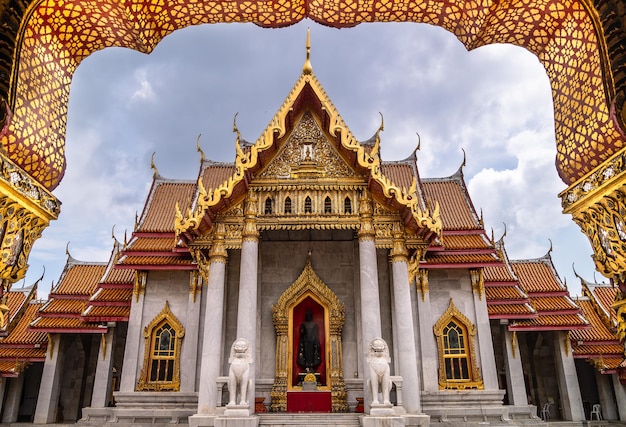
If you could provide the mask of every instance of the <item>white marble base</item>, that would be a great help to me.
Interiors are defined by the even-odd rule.
[[[250,406],[246,405],[228,404],[224,412],[224,417],[235,417],[239,418],[244,417],[250,417]]]
[[[226,416],[224,417],[219,417],[215,419],[215,427],[257,427],[259,423],[259,418],[256,416],[244,416],[240,417],[232,416]]]
[[[402,416],[405,420],[405,426],[415,426],[428,427],[430,424],[430,416],[423,414],[408,414]]]
[[[189,427],[211,427],[215,426],[215,421],[218,415],[206,415],[196,414],[188,417]]]
[[[406,423],[404,417],[394,416],[379,416],[365,415],[360,420],[362,427],[405,427]]]
[[[397,415],[394,409],[393,404],[389,403],[385,404],[381,404],[371,403],[369,415],[377,417],[392,416]]]

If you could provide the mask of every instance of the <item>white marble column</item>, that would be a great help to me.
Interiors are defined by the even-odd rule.
[[[64,349],[61,342],[63,337],[58,334],[51,335],[44,365],[34,418],[34,424],[45,424],[55,422],[61,386],[62,372],[62,368],[64,357]]]
[[[359,200],[360,228],[358,233],[359,245],[359,250],[361,321],[361,328],[363,348],[363,360],[366,361],[369,350],[369,345],[375,337],[382,337],[377,261],[375,242],[375,232],[372,219],[372,203],[366,190],[364,190]],[[372,397],[366,388],[364,394],[364,400],[366,411],[368,411]],[[369,370],[366,365],[363,374],[364,386],[369,378]]]
[[[553,333],[554,341],[555,361],[558,385],[561,403],[561,412],[564,420],[573,421],[584,421],[585,417],[576,369],[569,339],[569,335],[566,332],[556,331]]]
[[[191,271],[189,275],[190,284],[188,297],[186,329],[181,351],[181,367],[188,367],[181,370],[181,381],[180,392],[195,392],[196,373],[195,369],[189,368],[197,366],[198,343],[199,339],[200,312],[202,288],[202,278],[198,271]]]
[[[528,396],[527,396],[523,369],[517,334],[508,330],[505,324],[501,326],[502,333],[506,375],[508,400],[510,405],[523,406],[528,406]]]
[[[611,380],[611,376],[609,375],[602,374],[596,370],[594,370],[601,408],[602,416],[604,420],[618,420],[619,418],[613,396]]]
[[[142,321],[144,306],[144,296],[146,287],[147,273],[138,271],[135,274],[135,280],[128,324],[127,335],[125,343],[124,360],[124,364],[122,368],[120,383],[120,392],[134,392],[137,382],[137,374],[141,368],[140,364],[143,358],[139,353],[141,344],[143,340],[142,332]]]
[[[480,362],[482,378],[485,390],[499,390],[499,385],[493,343],[485,294],[484,290],[483,271],[482,269],[470,269],[470,273],[473,291],[473,297],[476,319],[476,333],[477,338],[476,347],[480,355]]]
[[[612,378],[614,393],[616,400],[619,416],[619,421],[626,421],[626,385],[622,384],[621,383],[617,374],[612,374],[611,376]]]
[[[237,321],[237,338],[243,338],[248,341],[253,355],[257,354],[256,338],[257,332],[257,295],[259,235],[256,227],[257,205],[256,197],[251,191],[245,204],[245,212],[244,229],[242,233],[242,241]],[[248,391],[248,399],[250,406],[250,414],[254,414],[255,382],[256,378],[255,367],[257,362],[255,359],[250,366],[250,374],[251,385]],[[232,343],[227,343],[226,347],[230,348]]]
[[[24,372],[16,378],[10,378],[9,384],[8,386],[6,399],[3,405],[3,410],[2,423],[13,423],[18,420],[19,410],[24,383]],[[4,382],[7,379],[3,379]]]
[[[103,408],[108,406],[111,390],[113,370],[114,337],[115,331],[115,327],[109,326],[107,333],[102,335],[100,343],[93,388],[91,403],[90,407],[97,408]]]
[[[420,382],[418,374],[415,339],[408,271],[408,255],[400,227],[396,224],[394,230],[393,248],[390,255],[392,265],[394,306],[395,310],[395,330],[397,339],[394,344],[398,357],[400,375],[403,379],[403,401],[405,410],[410,414],[418,414],[421,410]]]
[[[439,391],[438,374],[438,364],[437,345],[435,336],[433,332],[433,326],[436,320],[433,317],[430,298],[428,276],[428,270],[424,270],[420,269],[416,278],[417,296],[417,308],[419,335],[419,346],[421,358],[423,389],[426,391]]]
[[[216,415],[216,408],[218,400],[217,379],[220,375],[223,326],[224,294],[225,286],[225,273],[227,257],[227,252],[224,245],[225,229],[223,224],[217,224],[213,244],[210,252],[205,313],[203,328],[203,342],[200,366],[200,380],[198,396],[198,415]]]

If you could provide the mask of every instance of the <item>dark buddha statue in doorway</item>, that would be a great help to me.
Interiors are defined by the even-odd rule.
[[[300,331],[297,362],[299,366],[303,368],[308,372],[314,372],[321,363],[321,349],[318,334],[318,325],[313,319],[313,314],[311,310],[307,310],[305,314],[305,319],[300,326]]]

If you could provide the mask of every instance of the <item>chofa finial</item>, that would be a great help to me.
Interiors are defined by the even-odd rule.
[[[307,74],[307,75],[312,73],[312,66],[310,60],[310,47],[311,49],[310,40],[310,28],[307,29],[306,48],[306,58],[305,63],[302,70],[303,74]]]

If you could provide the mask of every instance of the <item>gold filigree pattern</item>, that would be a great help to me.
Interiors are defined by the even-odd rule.
[[[476,330],[475,325],[462,313],[457,309],[451,297],[448,309],[443,314],[433,327],[437,342],[439,359],[439,385],[440,389],[457,389],[461,390],[468,389],[476,389],[483,390],[484,386],[476,360],[475,340]],[[469,353],[467,356],[469,359],[468,370],[469,378],[462,380],[453,380],[449,379],[446,371],[445,352],[447,346],[444,340],[444,330],[450,322],[463,325],[467,332],[467,338],[469,342],[464,344],[467,348]]]
[[[205,23],[230,22],[254,22],[262,26],[275,27],[293,24],[307,17],[334,27],[353,26],[362,22],[413,21],[440,26],[453,33],[469,49],[496,43],[509,43],[524,47],[535,54],[543,64],[551,81],[554,102],[559,171],[564,180],[570,184],[625,145],[606,100],[614,87],[610,67],[603,68],[608,62],[604,37],[597,38],[601,28],[587,0],[531,0],[516,2],[489,2],[467,1],[461,6],[451,0],[428,0],[417,2],[396,2],[387,0],[371,3],[365,0],[312,0],[259,2],[209,1],[199,2],[148,0],[107,1],[69,0],[65,1],[37,0],[27,11],[20,30],[10,86],[10,106],[14,113],[1,143],[11,158],[27,172],[51,190],[57,185],[64,173],[64,140],[67,102],[72,74],[80,62],[91,53],[109,46],[121,46],[149,53],[163,37],[179,28]]]
[[[287,406],[287,392],[290,381],[291,368],[290,361],[292,360],[291,353],[290,321],[293,308],[301,301],[308,296],[313,298],[324,307],[328,328],[326,335],[328,353],[328,371],[331,393],[332,412],[346,412],[348,408],[347,403],[347,394],[343,376],[341,335],[345,318],[344,306],[333,292],[319,277],[312,268],[311,262],[308,258],[305,267],[298,279],[280,296],[277,303],[272,309],[273,321],[276,331],[276,372],[274,384],[271,391],[271,411],[276,412],[286,412]]]
[[[482,267],[477,269],[469,269],[473,293],[474,292],[477,293],[481,301],[484,293],[484,286],[483,271]]]
[[[311,167],[314,178],[341,178],[357,176],[354,172],[340,157],[337,151],[333,148],[315,120],[310,113],[306,112],[279,153],[263,172],[257,176],[260,180],[271,179],[306,178],[306,168]]]
[[[135,278],[133,288],[133,294],[135,297],[135,302],[138,302],[141,295],[144,295],[146,289],[147,275],[148,273],[145,271],[141,271],[135,270]]]

